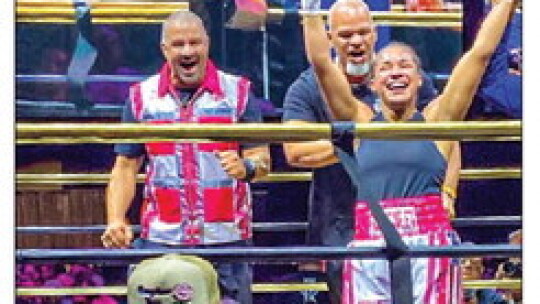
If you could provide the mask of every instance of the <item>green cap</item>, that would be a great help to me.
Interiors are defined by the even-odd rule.
[[[146,299],[152,299],[158,303],[167,304],[183,303],[188,304],[219,304],[220,298],[217,275],[216,271],[209,262],[201,258],[193,256],[186,256],[175,254],[170,254],[159,257],[147,259],[137,264],[128,279],[127,294],[129,304],[147,304]]]

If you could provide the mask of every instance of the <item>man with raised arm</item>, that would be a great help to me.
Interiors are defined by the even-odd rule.
[[[269,153],[267,145],[239,144],[235,142],[151,142],[144,144],[119,144],[115,146],[117,156],[107,191],[107,227],[102,236],[103,245],[108,248],[125,248],[131,245],[136,248],[158,248],[222,246],[247,246],[251,238],[251,197],[248,182],[266,175],[269,170]],[[261,122],[260,110],[250,95],[250,83],[247,79],[224,73],[216,68],[208,58],[209,38],[199,17],[192,12],[180,11],[170,15],[163,24],[161,46],[166,62],[157,74],[132,86],[123,117],[123,121],[150,124],[173,123],[177,122],[198,124],[215,123]],[[216,263],[222,297],[240,303],[251,304],[251,273],[247,263]],[[141,215],[142,237],[132,244],[133,232],[126,218],[126,213],[134,198],[137,174],[145,156],[147,160],[145,186]]]
[[[422,82],[420,62],[415,52],[411,47],[401,43],[393,43],[381,50],[375,58],[373,65],[373,88],[382,101],[381,111],[377,112],[354,96],[346,76],[330,56],[330,43],[327,38],[322,18],[315,13],[308,13],[303,19],[307,56],[313,67],[325,100],[335,118],[339,120],[351,120],[359,123],[421,121],[428,122],[462,120],[468,110],[490,58],[500,40],[517,1],[511,0],[499,0],[484,21],[473,46],[457,63],[442,93],[420,112],[417,109],[418,92]],[[367,206],[367,201],[380,203],[408,245],[451,245],[453,232],[441,198],[441,189],[449,159],[454,143],[449,141],[414,140],[408,141],[359,139],[356,149],[360,180],[356,195],[355,218],[355,236],[351,246],[377,246],[383,244],[382,235]],[[353,260],[346,262],[342,303],[391,303],[387,261],[379,260]],[[459,303],[460,287],[450,284],[455,281],[456,267],[449,258],[413,259],[412,280],[414,284],[414,303]],[[312,1],[303,1],[304,9],[313,10]]]

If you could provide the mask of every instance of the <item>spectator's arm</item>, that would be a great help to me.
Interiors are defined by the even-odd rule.
[[[327,166],[338,162],[338,158],[334,155],[334,148],[331,142],[327,140],[318,140],[320,141],[300,142],[290,142],[283,143],[284,152],[288,163],[293,166],[303,168],[318,168]],[[308,122],[297,120],[291,120],[284,123],[290,125],[295,125],[304,124]]]
[[[501,41],[495,53],[491,59],[481,83],[478,92],[478,96],[497,111],[503,112],[510,118],[516,119],[522,118],[522,80],[519,73],[513,73],[514,70],[510,68],[509,59],[509,51],[512,37],[521,34],[520,19],[515,15],[509,28],[507,28]]]
[[[313,71],[309,69],[299,76],[288,89],[284,99],[283,108],[283,123],[293,126],[300,124],[320,122],[326,122],[330,119],[323,100],[322,99]],[[326,166],[338,162],[334,154],[333,146],[329,140],[318,140],[316,141],[294,142],[287,142],[283,143],[284,152],[288,163],[292,166],[303,168],[317,168]]]

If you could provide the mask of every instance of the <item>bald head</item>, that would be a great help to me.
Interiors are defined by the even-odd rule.
[[[371,23],[372,26],[374,26],[373,20],[370,13],[369,8],[366,3],[361,0],[337,0],[331,7],[329,11],[328,23],[331,29],[338,25],[342,19],[347,18],[361,18],[362,20],[366,20]]]
[[[161,41],[163,43],[165,39],[167,31],[172,25],[184,25],[195,26],[199,28],[205,35],[207,35],[202,19],[194,13],[190,11],[180,10],[182,11],[177,11],[171,14],[162,24]]]
[[[204,79],[209,52],[209,38],[205,30],[202,20],[194,13],[187,11],[179,11],[170,15],[164,22],[162,26],[161,50],[171,69],[171,81],[177,88],[196,88],[201,84]]]
[[[329,33],[333,47],[336,52],[340,66],[347,76],[350,82],[360,83],[365,82],[369,76],[376,38],[376,33],[368,6],[362,0],[338,0],[331,7],[328,21],[330,26]]]

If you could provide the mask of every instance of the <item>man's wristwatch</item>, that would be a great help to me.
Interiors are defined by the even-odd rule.
[[[267,172],[268,170],[268,164],[260,157],[259,157],[254,160],[256,167],[257,168],[261,169],[263,172]]]
[[[244,158],[243,161],[245,168],[246,172],[246,176],[244,178],[240,179],[241,181],[248,182],[252,181],[256,174],[256,169],[257,165],[255,161],[249,158]]]

